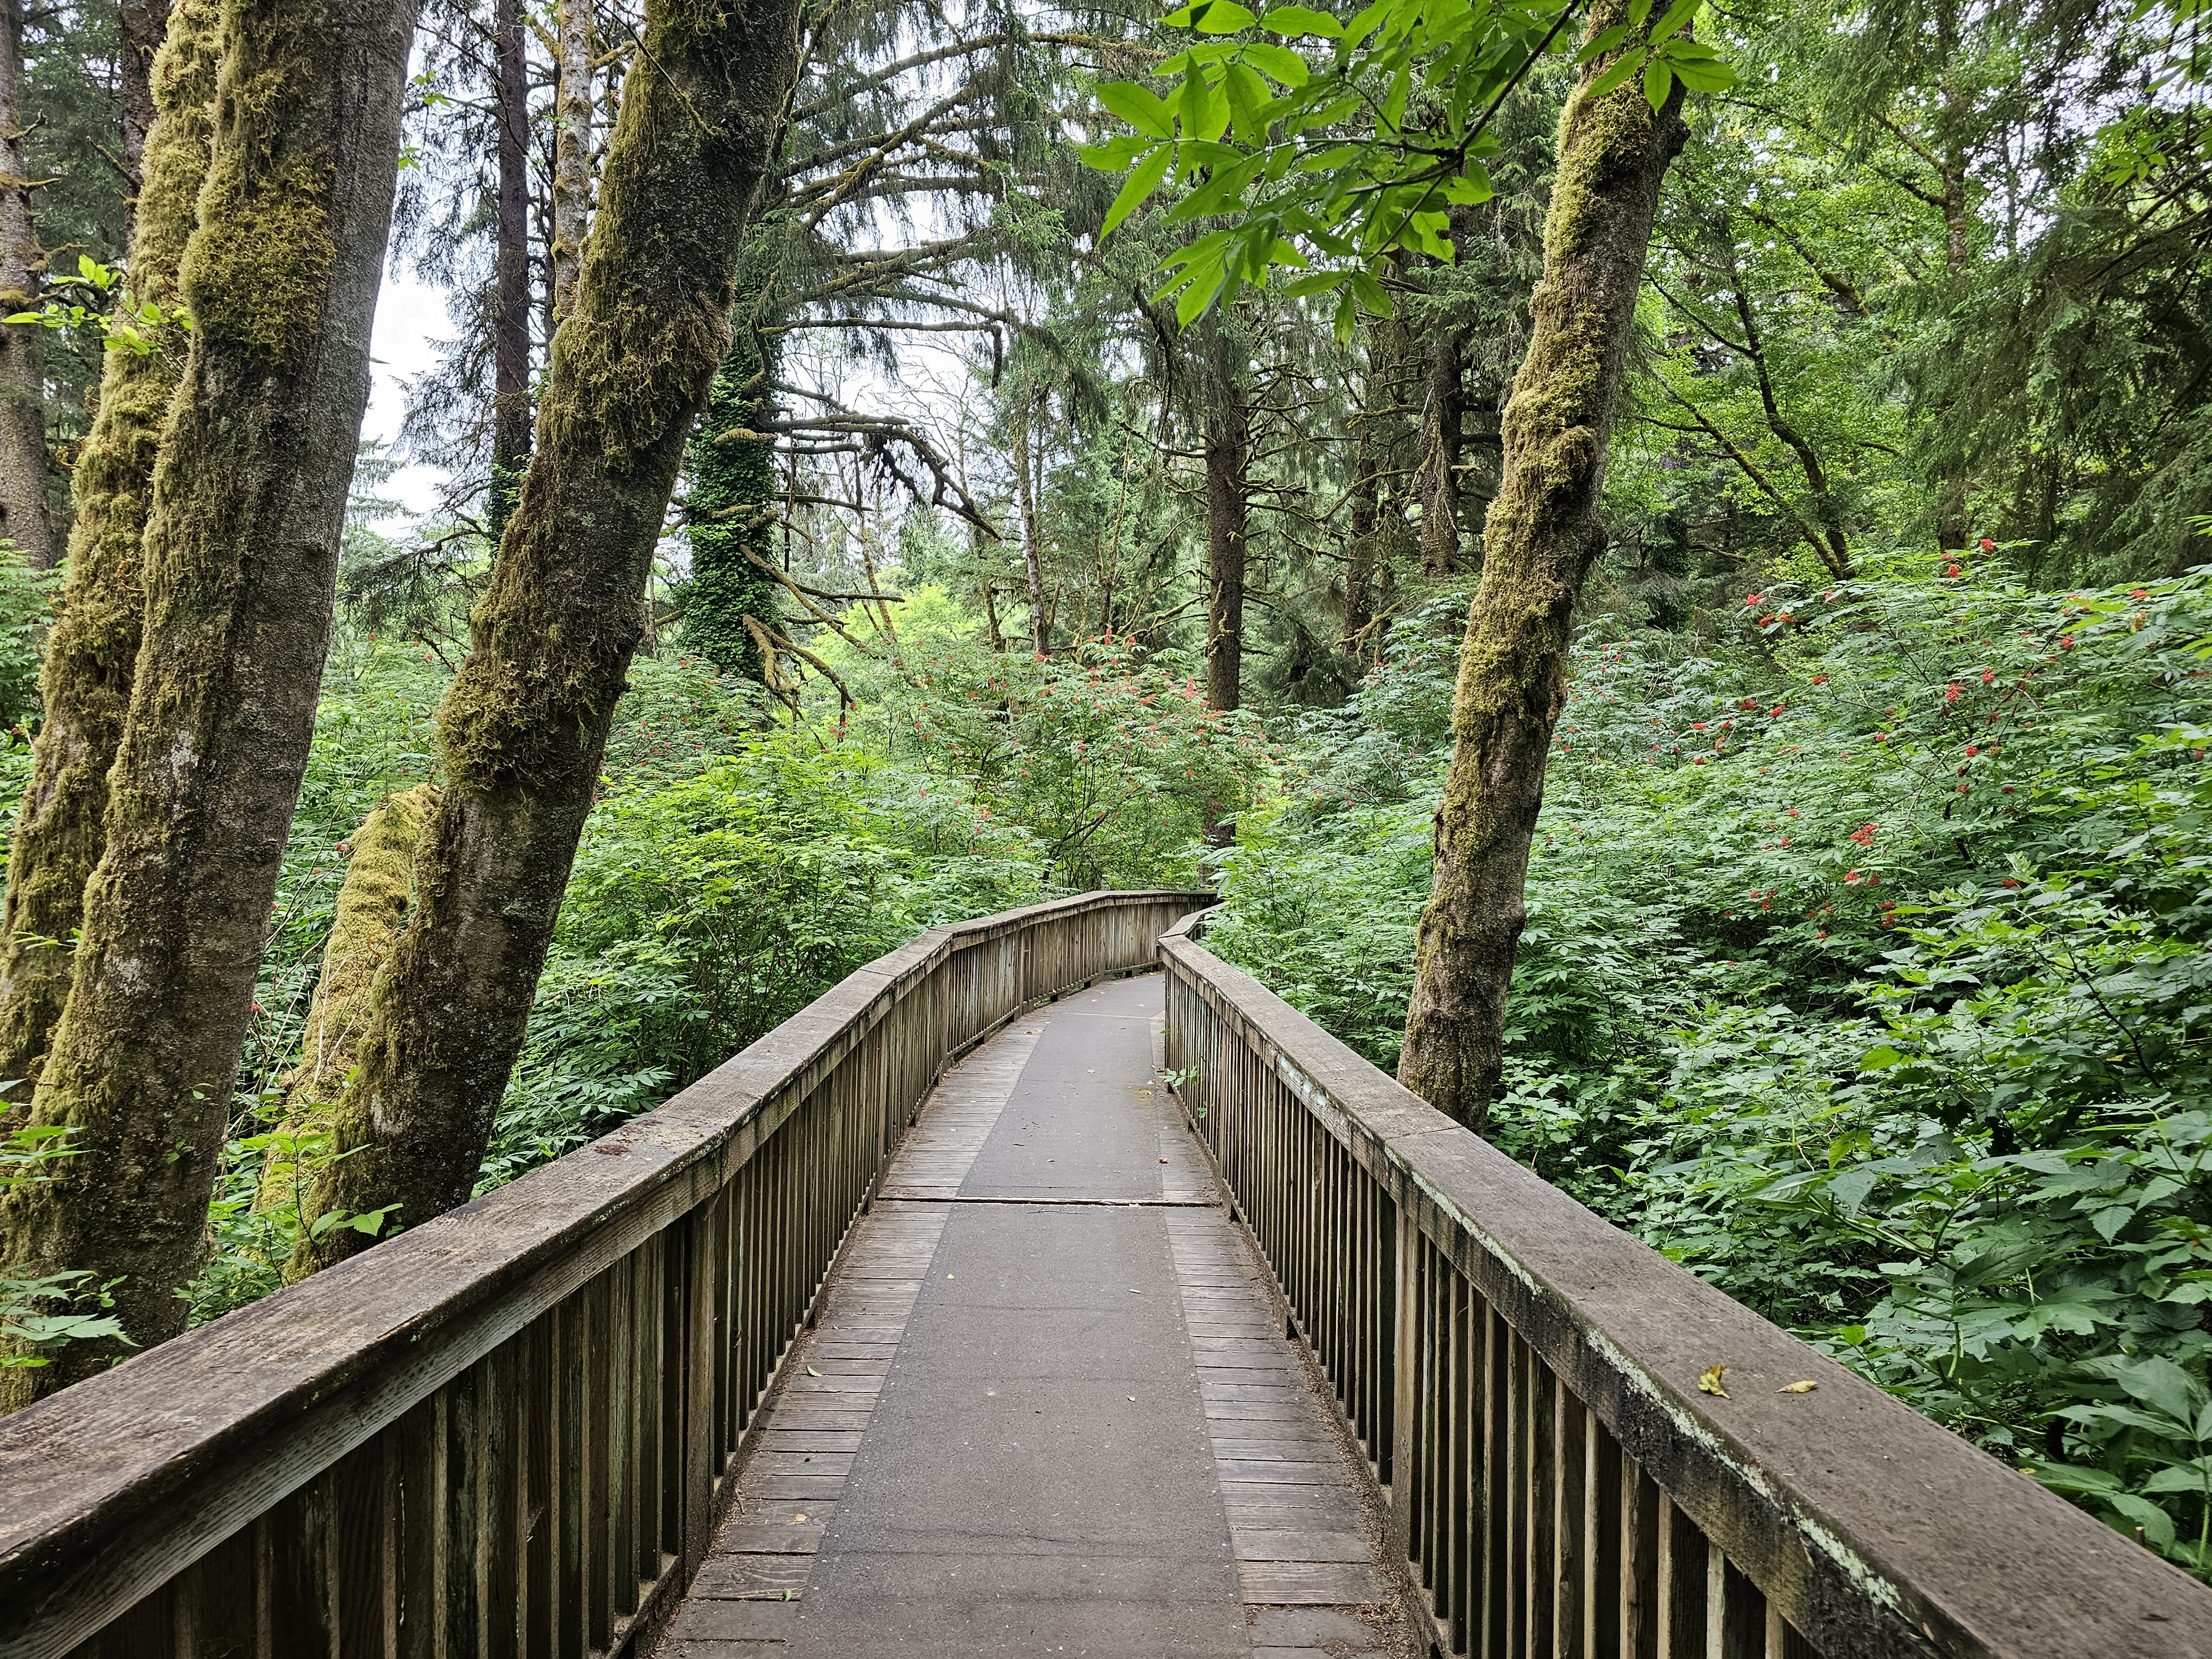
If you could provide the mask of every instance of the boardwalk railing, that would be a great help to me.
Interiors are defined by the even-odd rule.
[[[660,1109],[482,1200],[0,1422],[0,1656],[115,1659],[542,1659],[626,1651],[655,1623],[705,1552],[724,1476],[847,1234],[925,1092],[954,1056],[1037,1000],[1117,971],[1151,967],[1158,936],[1205,895],[1097,893],[929,932],[861,970]]]
[[[1621,1659],[1847,1659],[1980,1655],[2085,1659],[2212,1655],[2212,1592],[1908,1408],[1609,1224],[1440,1114],[1199,944],[1195,916],[1165,936],[1169,1066],[1237,1212],[1268,1261],[1297,1332],[1316,1352],[1385,1502],[1391,1545],[1440,1653]],[[1725,1398],[1700,1391],[1700,1375],[1719,1364]]]

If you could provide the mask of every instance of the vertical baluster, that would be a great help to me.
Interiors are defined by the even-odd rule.
[[[1559,1487],[1556,1453],[1558,1400],[1553,1374],[1533,1348],[1523,1341],[1517,1346],[1524,1358],[1526,1428],[1520,1443],[1525,1449],[1528,1549],[1525,1555],[1526,1653],[1533,1659],[1552,1653],[1556,1589],[1557,1511]]]
[[[556,1543],[552,1554],[553,1590],[557,1601],[553,1651],[562,1659],[580,1659],[585,1645],[584,1591],[587,1569],[584,1551],[586,1447],[586,1352],[590,1339],[584,1296],[578,1292],[555,1309],[554,1359],[557,1388],[555,1435]]]
[[[551,1659],[559,1599],[554,1571],[560,1494],[558,1479],[558,1387],[554,1359],[556,1309],[536,1320],[520,1338],[521,1371],[516,1379],[522,1398],[523,1420],[518,1449],[523,1470],[520,1488],[524,1509],[519,1532],[520,1564],[519,1599],[523,1652],[527,1659]]]
[[[392,1443],[388,1499],[392,1547],[390,1606],[386,1618],[392,1659],[439,1659],[444,1633],[447,1549],[445,1488],[449,1397],[454,1385],[451,1383],[416,1406],[385,1432]]]
[[[336,1624],[334,1509],[331,1476],[328,1473],[313,1479],[273,1508],[264,1531],[270,1621],[264,1652],[287,1659],[338,1659]]]
[[[1660,1571],[1659,1602],[1662,1624],[1661,1652],[1664,1659],[1706,1659],[1707,1605],[1711,1594],[1706,1541],[1691,1520],[1662,1495],[1660,1503]]]
[[[1486,1390],[1483,1383],[1484,1335],[1480,1324],[1487,1316],[1457,1271],[1446,1267],[1448,1334],[1443,1431],[1446,1437],[1445,1504],[1439,1565],[1438,1609],[1455,1652],[1479,1651],[1480,1638],[1472,1627],[1481,1613],[1480,1550],[1476,1537],[1484,1510],[1476,1493],[1481,1464],[1480,1448]]]
[[[1621,1453],[1621,1539],[1620,1567],[1621,1645],[1624,1659],[1658,1659],[1661,1601],[1658,1568],[1662,1499],[1656,1486],[1624,1449]]]
[[[1560,1659],[1577,1659],[1583,1653],[1589,1588],[1587,1566],[1590,1534],[1587,1487],[1589,1468],[1587,1458],[1587,1413],[1562,1379],[1554,1378],[1553,1416],[1554,1439],[1552,1463],[1557,1486],[1553,1529],[1556,1552],[1553,1570],[1553,1635],[1551,1650]]]
[[[617,1621],[637,1610],[637,1517],[636,1408],[638,1382],[638,1305],[643,1285],[641,1251],[634,1250],[612,1267],[608,1309],[609,1391],[607,1419],[609,1426],[607,1567],[606,1580],[610,1619]]]

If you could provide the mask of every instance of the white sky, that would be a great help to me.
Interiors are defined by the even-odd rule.
[[[421,282],[410,273],[387,267],[373,326],[371,396],[362,436],[390,442],[397,438],[404,410],[403,380],[433,367],[435,342],[450,335],[444,293]],[[400,501],[409,517],[427,514],[434,505],[441,476],[432,468],[415,464],[398,471],[380,492]]]

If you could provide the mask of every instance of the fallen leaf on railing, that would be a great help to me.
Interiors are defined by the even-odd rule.
[[[805,1367],[808,1376],[819,1377],[822,1374],[811,1365]]]
[[[1818,1386],[1817,1381],[1802,1380],[1784,1386],[1777,1391],[1782,1394],[1802,1395],[1814,1391]]]
[[[1717,1363],[1705,1369],[1699,1376],[1698,1385],[1699,1391],[1725,1399],[1729,1397],[1721,1381],[1727,1368],[1726,1364]]]

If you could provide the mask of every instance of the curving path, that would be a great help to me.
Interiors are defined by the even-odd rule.
[[[1371,1513],[1329,1408],[1274,1311],[1248,1244],[1216,1200],[1202,1156],[1158,1073],[1162,980],[1152,975],[1103,984],[1019,1018],[948,1074],[927,1103],[854,1239],[815,1328],[796,1346],[726,1520],[659,1650],[660,1659],[1030,1658],[1198,1659],[1401,1653],[1404,1645]]]

